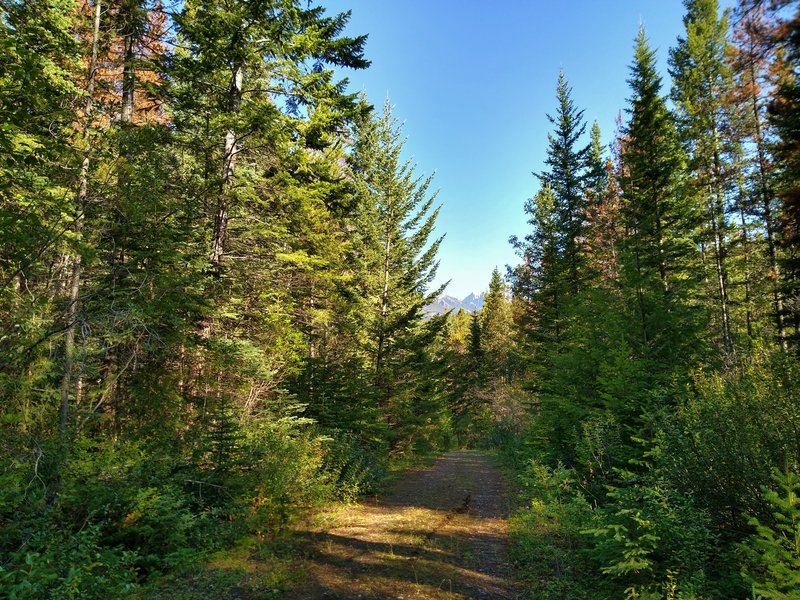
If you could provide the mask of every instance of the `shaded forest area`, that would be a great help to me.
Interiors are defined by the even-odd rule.
[[[527,593],[533,598],[800,598],[800,106],[800,10],[790,0],[741,0],[734,11],[721,11],[717,0],[686,0],[685,30],[669,54],[671,88],[665,87],[643,29],[635,39],[628,102],[612,144],[604,145],[597,125],[589,130],[561,73],[539,192],[525,204],[531,233],[513,242],[521,261],[504,276],[495,271],[481,312],[425,317],[422,309],[443,290],[432,288],[438,264],[437,203],[432,181],[404,159],[403,134],[388,101],[378,111],[336,74],[369,67],[365,37],[344,36],[349,14],[332,15],[298,0],[0,0],[0,588],[1,595],[16,598],[109,598],[151,591],[243,538],[267,547],[321,503],[373,492],[391,466],[448,448],[481,445],[497,448],[518,478],[524,505],[513,518],[515,557]]]

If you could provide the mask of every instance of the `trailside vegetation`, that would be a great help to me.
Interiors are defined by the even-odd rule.
[[[364,36],[345,36],[349,13],[332,14],[297,0],[255,0],[162,2],[158,0],[2,0],[0,11],[0,400],[0,596],[16,598],[108,598],[133,593],[245,539],[268,545],[320,501],[357,496],[375,488],[390,461],[448,446],[451,437],[440,340],[444,319],[424,319],[421,310],[433,295],[439,241],[433,233],[438,211],[431,178],[420,176],[403,157],[402,133],[388,105],[377,112],[336,73],[368,67]],[[171,594],[161,588],[143,594]]]
[[[514,365],[529,408],[502,442],[519,478],[523,507],[513,519],[516,552],[530,598],[630,598],[645,599],[800,598],[800,505],[796,487],[800,464],[797,317],[797,55],[800,15],[796,2],[741,0],[733,10],[721,10],[717,0],[685,0],[684,31],[669,54],[671,89],[665,87],[643,27],[635,38],[629,80],[630,94],[619,129],[606,152],[595,127],[587,138],[563,72],[556,86],[556,112],[540,189],[525,206],[531,230],[523,239],[512,239],[521,263],[510,270],[515,343],[522,357]]]
[[[293,523],[326,501],[354,499],[377,488],[390,466],[457,445],[497,448],[515,475],[522,507],[511,517],[515,559],[527,597],[543,599],[799,599],[800,581],[800,7],[790,0],[741,0],[727,11],[715,0],[684,0],[683,31],[668,54],[668,81],[643,26],[633,38],[628,97],[616,132],[607,138],[576,103],[565,71],[558,75],[544,164],[534,169],[539,186],[524,206],[528,230],[512,241],[519,263],[493,273],[481,310],[429,316],[424,309],[438,296],[439,206],[433,180],[407,159],[403,131],[388,100],[379,109],[348,88],[347,71],[369,68],[365,35],[345,35],[350,13],[334,14],[302,0],[0,0],[0,498],[0,596],[14,598],[220,597],[280,593],[293,575],[285,554]],[[257,559],[263,569],[239,568]]]

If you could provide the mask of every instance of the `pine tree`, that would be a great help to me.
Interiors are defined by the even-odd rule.
[[[431,239],[440,209],[434,206],[436,194],[429,193],[432,177],[417,177],[415,166],[402,157],[404,144],[400,129],[387,98],[380,116],[371,115],[357,124],[354,146],[350,162],[357,196],[357,251],[362,257],[363,314],[368,352],[374,373],[374,383],[379,403],[394,433],[394,451],[403,451],[411,445],[414,426],[427,418],[434,422],[441,418],[442,403],[438,362],[433,351],[435,343],[444,326],[446,316],[425,320],[422,311],[442,290],[429,290],[438,266],[437,254],[442,238]]]
[[[548,119],[555,128],[553,133],[548,134],[548,148],[545,163],[548,169],[538,175],[540,181],[551,189],[554,197],[559,260],[559,278],[565,294],[576,294],[580,286],[581,273],[580,254],[580,243],[586,211],[587,166],[590,154],[590,146],[582,146],[580,141],[585,132],[586,125],[583,119],[583,111],[576,108],[571,97],[571,91],[563,71],[559,75],[556,92],[557,106],[555,116],[548,115]]]
[[[725,100],[732,87],[731,72],[725,57],[728,51],[728,11],[720,14],[718,0],[685,0],[686,14],[684,18],[686,38],[679,38],[677,47],[670,52],[670,70],[673,80],[672,97],[677,108],[679,132],[689,152],[693,191],[705,212],[705,233],[703,245],[709,244],[714,266],[714,298],[721,346],[728,351],[733,351],[735,325],[732,321],[730,272],[728,264],[730,225],[727,215],[727,203],[735,178],[729,166],[735,164],[729,158],[738,151],[724,132],[729,129],[730,117]]]
[[[627,231],[624,243],[626,283],[635,295],[635,303],[640,329],[640,342],[648,349],[674,356],[683,333],[667,323],[676,318],[680,306],[686,307],[693,291],[691,287],[697,216],[685,187],[684,171],[686,158],[677,135],[672,116],[660,94],[661,79],[656,70],[655,52],[649,47],[643,27],[636,38],[634,61],[629,82],[632,92],[628,111],[630,119],[624,131],[621,185],[623,196],[623,216]]]

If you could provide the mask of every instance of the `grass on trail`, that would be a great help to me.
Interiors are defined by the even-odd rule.
[[[484,453],[463,451],[444,454],[431,467],[414,470],[398,481],[390,493],[379,499],[349,506],[332,507],[318,515],[316,523],[304,533],[311,551],[301,567],[303,571],[302,581],[285,596],[294,600],[311,600],[321,598],[408,599],[516,598],[516,589],[511,577],[507,552],[507,498],[504,484],[492,460]]]
[[[331,530],[343,523],[343,517],[354,507],[354,502],[331,502],[324,507],[302,517],[291,527],[270,539],[250,534],[239,538],[234,545],[208,554],[190,566],[175,572],[139,589],[132,597],[139,599],[162,597],[176,600],[235,599],[243,598],[262,600],[285,598],[288,589],[300,585],[305,575],[303,566],[311,549],[307,535],[309,531]],[[412,455],[393,460],[381,483],[380,490],[364,499],[373,501],[392,488],[409,472],[430,467],[436,460],[436,455]]]

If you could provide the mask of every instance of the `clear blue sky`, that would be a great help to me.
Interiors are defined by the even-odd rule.
[[[550,126],[545,114],[554,112],[556,79],[562,67],[572,87],[575,104],[584,109],[587,122],[599,121],[606,144],[614,135],[616,117],[625,106],[628,91],[627,80],[635,34],[643,21],[653,46],[657,48],[666,86],[670,85],[666,71],[668,49],[683,32],[681,0],[493,0],[320,0],[330,13],[353,10],[347,34],[369,34],[366,52],[373,66],[365,71],[348,73],[352,90],[363,90],[378,109],[388,94],[408,139],[406,149],[423,175],[433,173],[443,206],[437,229],[446,235],[440,254],[439,282],[452,280],[446,293],[462,298],[471,291],[486,289],[492,269],[517,262],[508,240],[511,234],[524,235],[527,231],[523,201],[536,193],[538,182],[531,172],[541,170]]]

